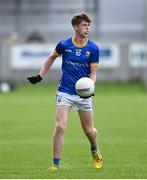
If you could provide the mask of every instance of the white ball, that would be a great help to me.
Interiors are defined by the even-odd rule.
[[[7,83],[4,82],[0,84],[0,91],[6,93],[10,91],[10,85]]]
[[[77,81],[75,86],[77,94],[82,97],[87,97],[91,96],[94,92],[95,90],[95,86],[93,80],[87,77],[82,77],[84,78],[81,78]]]

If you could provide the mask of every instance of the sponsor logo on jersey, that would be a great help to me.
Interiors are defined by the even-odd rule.
[[[72,50],[70,49],[65,49],[65,52],[72,52]]]
[[[81,67],[79,66],[85,67],[89,67],[89,64],[87,63],[74,62],[66,60],[66,63],[74,66],[78,66]]]

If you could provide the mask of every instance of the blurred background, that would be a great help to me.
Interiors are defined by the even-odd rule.
[[[38,73],[40,67],[49,54],[55,47],[59,40],[65,39],[73,35],[73,30],[70,21],[74,13],[81,12],[85,12],[89,13],[93,20],[90,37],[88,37],[100,46],[100,59],[101,67],[97,75],[98,80],[103,82],[118,81],[126,82],[132,80],[146,82],[147,77],[146,73],[147,65],[147,1],[145,0],[64,0],[10,0],[0,0],[0,82],[10,82],[14,84],[27,81],[25,77]],[[50,75],[46,77],[45,81],[52,82],[58,81],[60,77],[60,71],[61,61],[59,57],[54,64],[50,72]]]

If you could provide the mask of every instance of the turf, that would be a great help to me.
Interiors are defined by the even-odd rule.
[[[12,92],[7,94],[0,93],[0,179],[4,178],[23,179],[27,178],[32,179],[71,179],[87,179],[101,179],[106,178],[117,179],[130,178],[134,179],[143,178],[141,179],[147,178],[147,122],[147,94],[141,84],[132,83],[134,84],[113,84],[109,85],[101,84],[96,87],[96,94],[93,99],[94,103],[95,126],[99,129],[99,142],[104,160],[104,165],[103,169],[99,170],[94,169],[91,160],[91,156],[89,150],[89,143],[82,131],[78,117],[77,112],[71,110],[67,129],[65,135],[64,148],[62,154],[62,166],[58,173],[51,173],[48,169],[52,154],[51,150],[52,148],[52,133],[54,128],[55,118],[55,93],[57,86],[52,84],[46,85],[38,85],[34,86],[22,85]]]

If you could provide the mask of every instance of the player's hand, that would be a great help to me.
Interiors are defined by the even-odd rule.
[[[42,79],[42,78],[39,74],[36,76],[28,77],[27,79],[30,83],[35,84],[41,81]]]
[[[87,97],[81,97],[80,95],[81,98],[85,99],[89,98],[93,96],[95,96],[94,92],[93,94]]]

